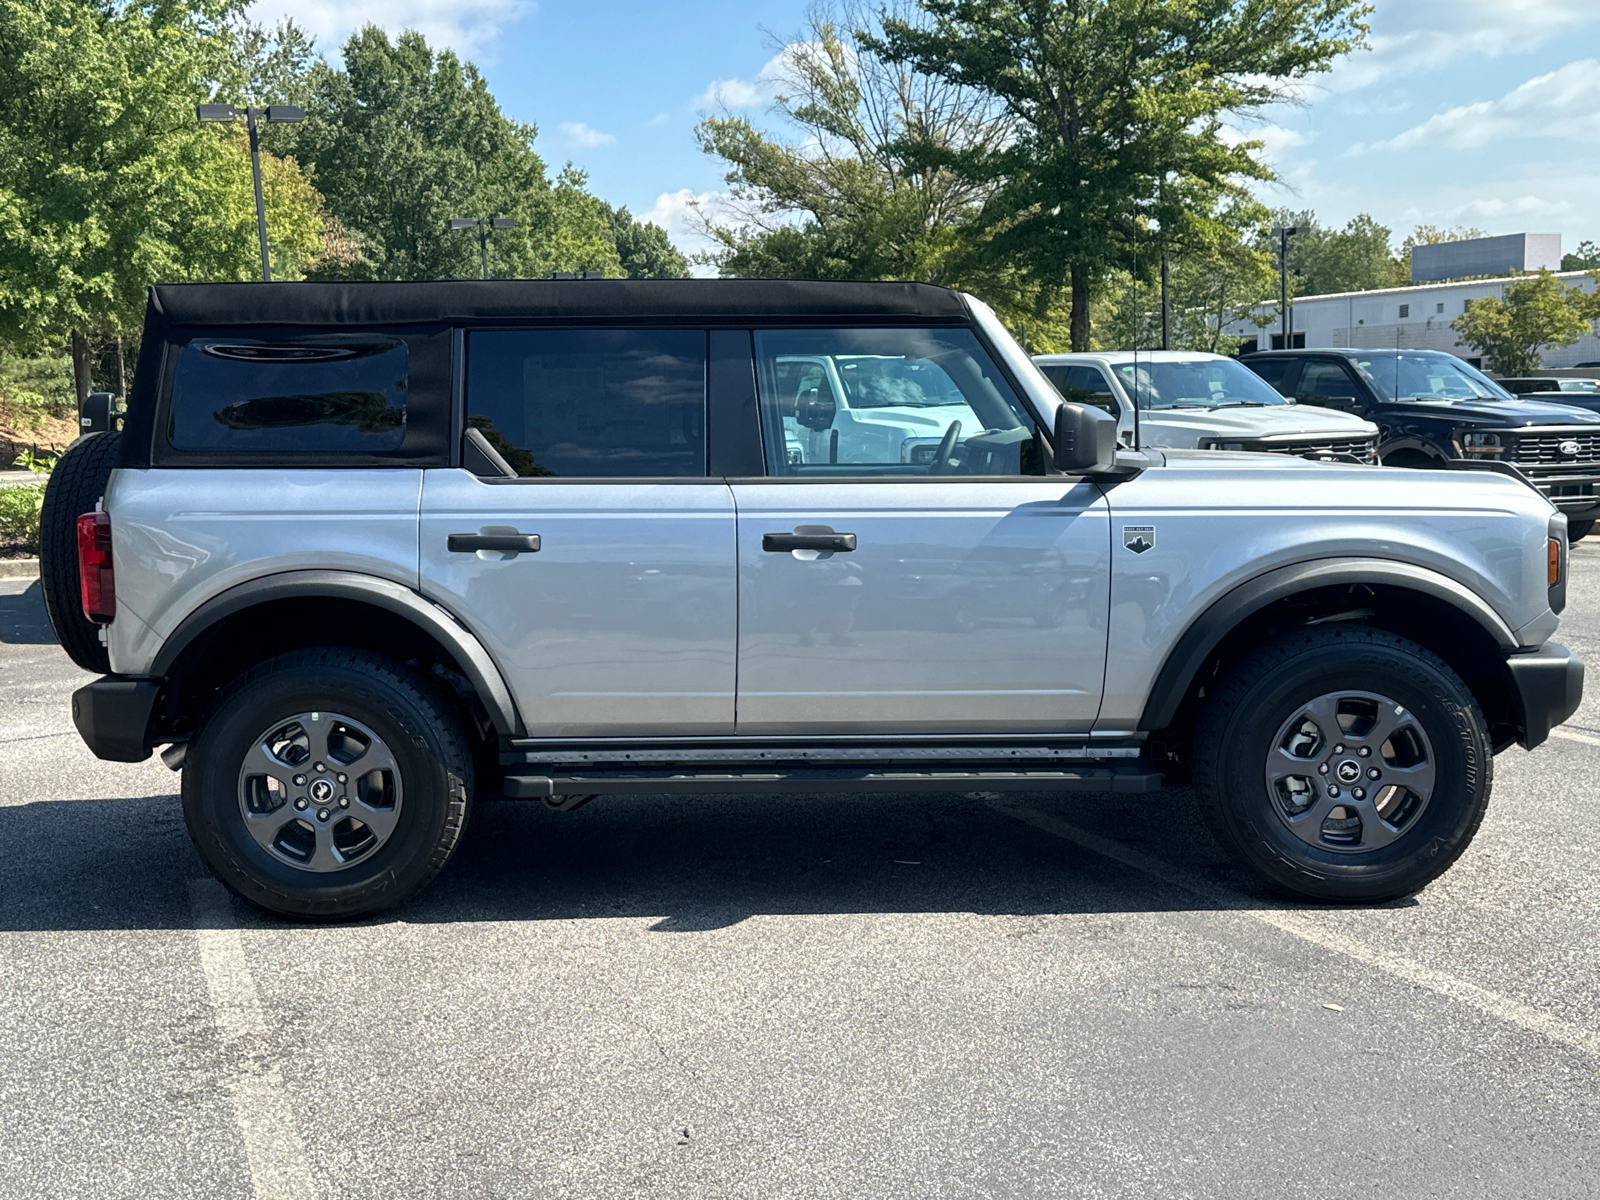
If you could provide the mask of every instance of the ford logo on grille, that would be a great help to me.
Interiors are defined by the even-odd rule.
[[[1580,446],[1578,442],[1574,440],[1568,440],[1560,443],[1558,448],[1560,453],[1563,457],[1576,458],[1580,451]]]

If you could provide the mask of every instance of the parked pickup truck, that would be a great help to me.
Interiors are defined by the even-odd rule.
[[[1118,420],[1119,437],[1124,445],[1146,448],[1192,448],[1258,452],[1376,462],[1377,427],[1359,417],[1322,408],[1302,407],[1280,395],[1233,359],[1204,352],[1163,351],[1117,352],[1036,355],[1034,360],[1066,399],[1103,408]]]
[[[1378,454],[1385,466],[1435,468],[1462,461],[1509,464],[1529,479],[1568,517],[1571,540],[1587,536],[1600,514],[1600,415],[1581,406],[1593,398],[1582,395],[1518,399],[1459,358],[1439,352],[1350,349],[1319,349],[1263,352],[1242,356],[1241,361],[1286,396],[1293,396],[1301,405],[1322,407],[1369,418],[1380,427]]]
[[[76,441],[51,476],[42,517],[44,599],[63,647],[97,677],[72,696],[75,726],[99,758],[139,762],[156,750],[182,776],[181,809],[200,858],[234,892],[273,912],[308,919],[346,919],[404,901],[447,865],[477,802],[525,798],[568,811],[596,795],[692,793],[1105,792],[1132,803],[1170,778],[1195,780],[1200,821],[1277,888],[1313,900],[1374,902],[1414,892],[1445,870],[1475,836],[1490,796],[1492,754],[1537,745],[1579,705],[1583,664],[1553,638],[1567,590],[1567,520],[1525,482],[1483,470],[1425,474],[1277,455],[1120,448],[1114,416],[1062,398],[984,304],[958,292],[907,283],[572,281],[184,285],[153,288],[124,428]],[[789,423],[818,434],[824,393],[862,416],[821,453]],[[911,448],[872,417],[889,409],[927,419]]]

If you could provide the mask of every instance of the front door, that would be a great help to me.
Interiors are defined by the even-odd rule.
[[[421,527],[421,588],[465,623],[498,661],[531,736],[717,734],[733,733],[736,626],[734,507],[727,483],[706,476],[706,332],[677,330],[566,329],[477,331],[466,334],[466,417],[518,473],[518,478],[480,478],[463,469],[425,471]]]
[[[1107,503],[1097,487],[1082,479],[1045,474],[1033,419],[970,331],[962,329],[758,330],[755,340],[768,477],[735,481],[740,569],[738,732],[751,735],[1081,732],[1090,728],[1099,710],[1106,652],[1110,534]],[[828,359],[853,412],[881,414],[868,441],[841,427],[838,451],[823,462],[799,461],[784,440],[784,418],[796,404],[785,388],[789,361]],[[904,439],[885,435],[899,413],[909,413]],[[932,423],[938,435],[930,453],[925,432]]]

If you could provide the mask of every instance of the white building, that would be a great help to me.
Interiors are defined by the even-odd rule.
[[[1464,312],[1466,301],[1493,296],[1503,298],[1506,287],[1516,281],[1511,276],[1298,298],[1291,304],[1293,348],[1342,347],[1419,349],[1438,350],[1456,354],[1475,365],[1481,365],[1477,353],[1460,342],[1450,323]],[[1274,322],[1264,330],[1245,319],[1225,326],[1224,333],[1246,339],[1243,350],[1284,348],[1277,303],[1258,306],[1256,313],[1273,316]],[[1600,337],[1591,332],[1572,345],[1547,348],[1541,353],[1544,367],[1568,367],[1580,362],[1600,361]],[[1555,272],[1556,279],[1589,293],[1595,292],[1595,283],[1587,272]]]

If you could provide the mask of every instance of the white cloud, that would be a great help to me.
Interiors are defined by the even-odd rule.
[[[646,128],[651,128],[658,127],[667,123],[670,119],[670,113],[663,111],[656,114],[644,123]]]
[[[695,109],[739,109],[756,107],[772,103],[781,94],[791,89],[795,75],[794,60],[798,57],[823,51],[821,43],[809,42],[795,42],[784,46],[752,79],[732,78],[713,82],[692,102]]]
[[[1330,92],[1345,92],[1378,84],[1401,85],[1412,76],[1433,71],[1463,56],[1489,58],[1536,49],[1554,37],[1585,25],[1600,23],[1600,7],[1591,0],[1388,0],[1374,13],[1370,50],[1349,55],[1316,82]]]
[[[688,255],[709,250],[715,245],[701,230],[698,213],[716,218],[730,197],[724,192],[696,192],[688,187],[672,192],[662,192],[649,209],[635,217],[639,222],[661,225],[678,248]],[[698,276],[715,276],[714,268],[696,266],[692,272]]]
[[[1589,143],[1600,133],[1600,61],[1589,59],[1571,62],[1553,72],[1531,78],[1500,98],[1453,107],[1379,144],[1385,148],[1399,150],[1438,146],[1469,150],[1499,139],[1549,137]]]
[[[289,16],[317,40],[319,48],[337,62],[337,49],[351,33],[371,23],[380,26],[392,36],[410,28],[422,32],[432,47],[453,49],[464,56],[477,56],[492,48],[504,27],[534,11],[533,0],[259,0],[249,9],[250,18],[269,27]]]
[[[1264,124],[1252,127],[1240,128],[1225,126],[1220,131],[1221,140],[1231,146],[1247,141],[1257,141],[1262,143],[1261,155],[1269,162],[1277,162],[1282,156],[1284,151],[1306,145],[1315,139],[1315,133],[1308,133],[1275,124]]]
[[[601,131],[581,122],[562,122],[559,126],[559,131],[568,142],[581,147],[596,148],[614,143],[616,139],[614,135]]]

